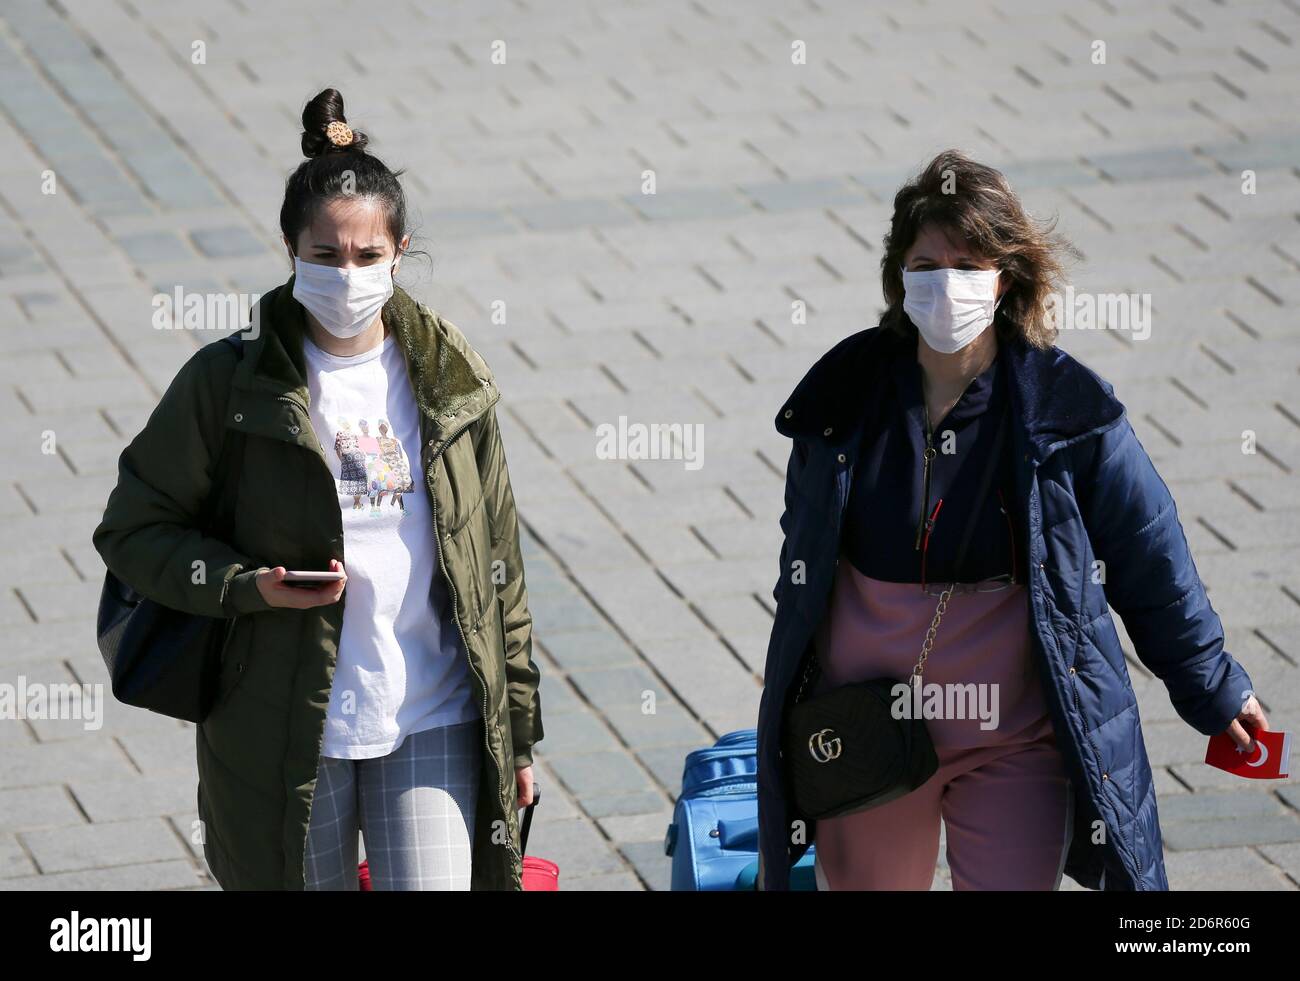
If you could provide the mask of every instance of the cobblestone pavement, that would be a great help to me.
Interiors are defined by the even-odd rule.
[[[1150,337],[1111,330],[1067,333],[1060,343],[1112,381],[1175,497],[1210,595],[1277,725],[1295,728],[1300,701],[1298,306],[1300,302],[1300,5],[1293,0],[1128,4],[1019,0],[884,4],[844,0],[547,4],[525,0],[388,4],[145,0],[6,0],[0,25],[0,406],[15,438],[1,497],[0,681],[99,682],[104,676],[91,629],[104,568],[89,541],[115,479],[116,458],[202,335],[150,326],[157,291],[265,292],[289,275],[277,225],[283,179],[298,160],[299,109],[321,87],[336,86],[385,161],[402,167],[431,263],[405,263],[404,284],[463,328],[500,378],[506,445],[525,530],[546,731],[537,759],[544,788],[531,849],[561,863],[564,889],[665,889],[669,872],[662,842],[686,751],[755,722],[771,611],[787,445],[772,428],[780,401],[823,349],[877,317],[880,242],[895,188],[935,152],[952,145],[1003,168],[1034,213],[1052,214],[1086,256],[1071,275],[1077,289],[1151,294]],[[0,722],[0,885],[16,889],[213,888],[190,832],[196,813],[193,727],[110,704],[99,732],[73,720]],[[1203,766],[1204,739],[1177,719],[1159,682],[1130,657],[1158,789],[1173,888],[1295,889],[1300,882],[1300,797],[1295,780],[1252,785]],[[595,428],[624,416],[633,422],[704,424],[704,463],[598,460]],[[807,304],[807,324],[791,322],[795,300]]]

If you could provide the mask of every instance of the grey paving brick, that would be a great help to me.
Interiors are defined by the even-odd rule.
[[[666,807],[657,812],[638,815],[611,815],[603,818],[598,822],[602,830],[609,839],[619,845],[637,842],[654,842],[662,845],[667,827],[673,819],[673,808]]]
[[[266,250],[262,243],[246,229],[238,227],[203,229],[191,231],[190,237],[199,253],[210,258],[229,258],[263,254]]]
[[[430,234],[442,238],[483,235],[510,235],[516,231],[516,226],[498,211],[487,209],[440,209],[424,214]]]
[[[663,746],[677,747],[682,754],[709,741],[705,729],[677,703],[663,698],[655,700],[653,713],[643,711],[643,703],[602,704],[602,709],[621,740],[636,752]]]
[[[186,813],[195,807],[195,788],[170,776],[139,776],[111,781],[95,780],[73,781],[70,790],[77,803],[93,823],[115,822]]]
[[[634,815],[654,811],[663,805],[665,798],[659,791],[639,790],[640,791],[590,792],[583,793],[581,798],[584,812],[594,818],[611,815]]]
[[[64,740],[57,743],[10,747],[0,757],[0,786],[7,788],[31,788],[50,783],[80,779],[131,776],[134,771],[118,746],[90,735],[76,740]]]
[[[624,871],[626,866],[611,846],[588,821],[578,819],[549,823],[544,830],[537,828],[536,842],[530,833],[529,850],[559,864],[563,880],[560,887],[565,888],[568,881],[580,879],[585,876],[610,874]]]
[[[614,667],[578,670],[569,672],[569,680],[589,702],[605,710],[625,706],[640,706],[652,700],[656,703],[669,697],[664,685],[643,667],[635,664],[624,667]]]
[[[1162,723],[1145,720],[1141,731],[1152,767],[1203,761],[1205,754],[1205,738],[1181,721]]]
[[[45,622],[66,619],[85,619],[88,610],[96,609],[103,583],[88,582],[84,583],[49,585],[35,584],[21,587],[20,591],[24,600],[40,622]]]
[[[1294,780],[1290,780],[1285,785],[1278,788],[1277,793],[1280,799],[1294,810],[1300,811],[1300,787]]]
[[[656,194],[627,195],[623,200],[645,218],[651,220],[689,220],[696,221],[728,217],[745,213],[748,207],[741,197],[729,190],[719,189],[694,189],[666,190],[661,187]]]
[[[173,261],[187,253],[187,246],[173,233],[160,231],[118,237],[118,243],[132,260],[140,264],[164,261]]]
[[[643,791],[650,788],[650,783],[646,777],[625,754],[615,751],[604,750],[577,756],[548,759],[548,764],[571,792],[584,799],[587,794],[618,792],[623,794]]]
[[[1097,171],[1074,160],[1046,160],[1038,159],[1028,163],[998,164],[997,169],[1001,171],[1013,188],[1019,193],[1035,188],[1064,186],[1095,183],[1100,179]]]
[[[148,862],[160,862],[184,857],[183,847],[167,824],[159,818],[151,817],[146,819],[31,831],[23,834],[22,839],[41,871],[50,874]]]
[[[1201,144],[1200,151],[1220,164],[1237,173],[1249,169],[1291,168],[1300,156],[1300,137],[1295,134],[1285,134],[1276,138],[1268,135],[1241,142],[1224,142]]]
[[[0,880],[33,874],[37,871],[35,866],[26,852],[20,845],[16,837],[11,834],[0,831]]]
[[[1164,148],[1141,153],[1115,154],[1087,154],[1087,161],[1113,180],[1141,181],[1150,180],[1166,180],[1211,173],[1213,169],[1205,161],[1198,159],[1191,151],[1181,148]]]
[[[1300,843],[1291,842],[1286,844],[1276,845],[1263,845],[1258,848],[1259,853],[1276,867],[1276,871],[1285,875],[1291,881],[1283,887],[1288,888],[1295,888],[1300,887]]]
[[[202,833],[202,826],[197,811],[190,811],[185,813],[170,815],[167,820],[174,832],[189,849],[193,858],[206,868],[203,852]]]
[[[539,633],[539,645],[563,668],[570,671],[586,668],[603,668],[633,662],[635,655],[631,648],[611,628],[568,631],[561,630]]]
[[[82,379],[46,382],[39,385],[21,386],[23,397],[38,411],[66,411],[72,409],[92,409],[106,405],[134,405],[153,404],[156,400],[135,380],[115,378],[99,379]]]
[[[714,740],[705,740],[693,745],[663,746],[639,748],[636,755],[639,760],[660,784],[666,788],[675,799],[681,788],[685,757],[691,751],[705,745],[711,745]],[[752,729],[752,724],[746,720],[745,726]],[[735,731],[731,727],[721,731]]]
[[[856,204],[862,201],[862,192],[843,180],[823,179],[782,182],[772,182],[744,186],[740,189],[763,210],[769,212],[777,212],[842,204]]]
[[[1223,848],[1210,851],[1171,852],[1166,854],[1166,870],[1171,890],[1218,890],[1237,891],[1247,887],[1264,890],[1294,890],[1297,883],[1288,879],[1278,867],[1268,862],[1255,849],[1241,848]]]
[[[1205,821],[1224,821],[1240,817],[1257,817],[1280,816],[1286,813],[1286,805],[1269,791],[1238,790],[1226,793],[1202,793],[1175,795],[1160,798],[1159,811],[1162,822]]]
[[[569,229],[586,226],[602,226],[626,223],[633,221],[633,214],[614,200],[598,199],[566,200],[534,205],[515,205],[510,209],[530,230],[547,231],[558,229]]]
[[[21,832],[45,827],[75,825],[83,823],[86,819],[64,787],[42,786],[0,790],[0,826],[12,832]]]
[[[1220,821],[1206,820],[1191,822],[1173,822],[1164,824],[1162,831],[1166,846],[1173,850],[1192,850],[1200,848],[1281,843],[1295,840],[1300,829],[1294,814],[1256,817],[1239,816]]]
[[[547,717],[553,714],[584,711],[586,707],[570,685],[564,679],[554,661],[548,658],[540,647],[535,647],[535,659],[541,669],[542,675],[539,689]]]
[[[581,877],[570,881],[561,869],[561,883],[560,888],[564,891],[592,891],[599,892],[622,891],[644,891],[644,886],[633,872],[623,872]]]
[[[78,891],[149,891],[194,888],[204,882],[189,861],[170,860],[62,873],[52,873],[6,880],[5,885],[9,890]]]
[[[668,891],[671,886],[671,859],[663,853],[662,842],[654,843],[647,842],[622,845],[621,851],[626,860],[634,867],[638,876],[647,884],[647,888],[654,891]]]
[[[178,779],[185,779],[197,785],[197,766],[195,758],[195,727],[188,723],[181,723],[173,729],[159,728],[145,730],[135,729],[121,733],[116,737],[118,742],[137,768],[148,776],[168,771]]]
[[[546,716],[544,747],[549,762],[565,756],[605,750],[610,746],[609,732],[605,725],[590,711],[578,711]]]
[[[536,609],[529,608],[533,615],[535,628],[540,634],[557,639],[557,643],[561,643],[562,639],[576,633],[602,635],[608,630],[607,622],[587,599],[574,592],[561,597],[553,597],[538,603]]]

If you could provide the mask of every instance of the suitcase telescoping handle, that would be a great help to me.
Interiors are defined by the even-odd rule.
[[[533,800],[525,809],[525,813],[521,829],[521,855],[526,854],[528,837],[535,807],[540,800],[540,786],[535,782],[533,786]]]

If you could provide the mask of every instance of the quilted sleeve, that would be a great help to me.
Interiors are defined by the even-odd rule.
[[[1196,570],[1172,496],[1126,418],[1093,442],[1074,479],[1081,511],[1096,557],[1104,563],[1104,590],[1110,606],[1120,615],[1141,662],[1166,685],[1172,704],[1182,719],[1206,736],[1223,732],[1239,712],[1253,685],[1243,667],[1224,649],[1224,630]]]

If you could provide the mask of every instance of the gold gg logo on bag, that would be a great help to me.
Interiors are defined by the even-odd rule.
[[[809,741],[809,750],[814,760],[820,763],[829,762],[839,757],[842,750],[841,738],[834,736],[834,730],[828,727],[813,734]],[[832,738],[826,738],[830,734]]]

